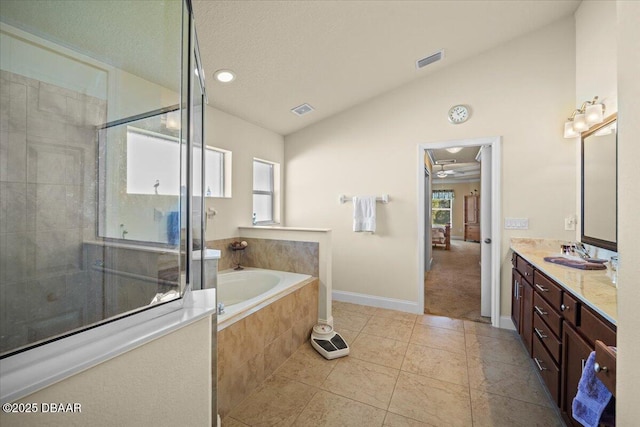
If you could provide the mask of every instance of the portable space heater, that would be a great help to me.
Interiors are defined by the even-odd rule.
[[[349,347],[348,345],[341,335],[334,331],[332,325],[322,324],[314,325],[311,335],[311,343],[314,349],[320,353],[325,359],[333,359],[349,355]]]

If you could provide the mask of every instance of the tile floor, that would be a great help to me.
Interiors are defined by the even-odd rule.
[[[223,427],[254,426],[482,426],[542,426],[547,427],[564,425],[540,382],[526,353],[515,332],[497,329],[485,324],[429,315],[422,316],[333,301],[334,325],[351,346],[351,355],[330,361],[324,359],[306,342],[260,387],[232,411],[223,421]]]

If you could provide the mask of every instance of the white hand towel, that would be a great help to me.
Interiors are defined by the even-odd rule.
[[[353,196],[353,232],[370,232],[374,233],[376,230],[376,196]]]

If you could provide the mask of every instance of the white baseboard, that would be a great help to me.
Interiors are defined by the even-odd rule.
[[[514,330],[516,330],[515,326],[510,316],[501,316],[500,318],[499,327],[503,329]]]
[[[396,310],[416,314],[424,314],[419,311],[417,302],[381,297],[345,291],[332,291],[332,299],[337,301],[346,302],[363,305],[375,307]]]

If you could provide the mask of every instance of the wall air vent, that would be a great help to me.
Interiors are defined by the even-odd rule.
[[[310,105],[306,103],[303,104],[292,109],[290,111],[299,116],[302,116],[311,112],[315,109]]]
[[[419,69],[426,67],[426,66],[435,62],[439,61],[444,58],[444,49],[441,50],[424,58],[420,59],[416,61],[416,68]]]

